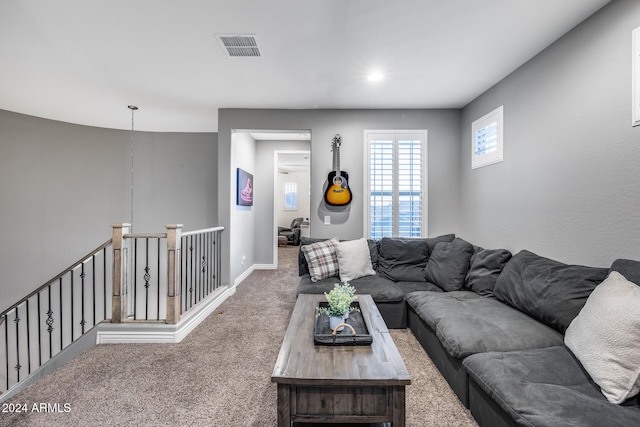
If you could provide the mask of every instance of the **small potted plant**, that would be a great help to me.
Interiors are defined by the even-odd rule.
[[[358,310],[350,305],[357,298],[355,295],[356,289],[347,282],[342,283],[344,284],[336,283],[333,289],[328,293],[324,292],[328,303],[328,307],[320,307],[318,310],[320,314],[325,314],[329,315],[330,327],[333,330],[347,318],[350,312]],[[338,331],[342,330],[345,327],[341,327]]]

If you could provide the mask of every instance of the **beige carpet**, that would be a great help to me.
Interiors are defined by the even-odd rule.
[[[270,378],[294,303],[297,281],[297,247],[279,248],[280,265],[278,270],[254,271],[238,288],[236,294],[227,300],[180,344],[138,344],[104,345],[94,347],[48,376],[32,385],[5,403],[26,405],[27,413],[0,413],[0,426],[276,426],[276,388]],[[409,330],[393,330],[392,336],[412,377],[412,384],[407,387],[407,422],[409,426],[477,426],[470,413],[462,406]],[[42,403],[51,408],[59,408],[60,412],[46,413],[32,411]]]

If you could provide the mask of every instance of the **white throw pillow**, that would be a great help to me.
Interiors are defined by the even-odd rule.
[[[619,404],[640,392],[640,287],[629,281],[618,272],[612,271],[605,280],[594,289],[583,308],[566,330],[565,343],[582,364],[609,402]]]
[[[312,282],[316,282],[323,279],[335,276],[338,271],[338,265],[335,248],[338,243],[338,238],[333,238],[328,240],[307,245],[302,246],[301,249],[306,258],[310,275]]]
[[[347,282],[362,277],[377,274],[372,266],[370,252],[368,244],[365,238],[355,240],[347,241],[337,243],[336,248],[336,252],[339,268],[340,281]]]

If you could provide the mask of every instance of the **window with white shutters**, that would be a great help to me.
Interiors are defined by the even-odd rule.
[[[369,153],[367,172],[368,172],[367,225],[369,237],[376,240],[385,237],[397,236],[402,237],[417,237],[426,236],[426,167],[427,163],[426,150],[427,135],[426,131],[364,131]]]
[[[284,185],[284,191],[285,195],[284,199],[285,203],[284,210],[298,210],[297,201],[297,182],[286,182]]]
[[[472,154],[472,169],[496,163],[503,161],[503,107],[501,106],[472,123],[472,138],[471,142]]]

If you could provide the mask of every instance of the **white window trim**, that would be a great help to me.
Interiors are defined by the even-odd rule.
[[[632,31],[632,126],[640,126],[640,26]]]
[[[500,106],[492,111],[473,122],[471,128],[471,165],[472,169],[478,168],[501,162],[503,161],[503,106]],[[497,149],[488,153],[481,155],[476,155],[476,135],[478,131],[486,127],[490,126],[495,123],[497,124]]]
[[[370,202],[369,198],[370,190],[370,135],[379,134],[392,134],[396,135],[405,134],[421,134],[423,137],[423,151],[424,155],[422,161],[424,169],[423,178],[423,195],[422,202],[423,222],[421,230],[422,237],[428,237],[428,148],[428,129],[404,130],[393,129],[395,130],[384,129],[382,130],[364,130],[363,135],[363,145],[366,151],[363,157],[363,172],[364,170],[363,183],[364,192],[363,195],[363,210],[364,214],[363,229],[363,235],[370,239]]]

